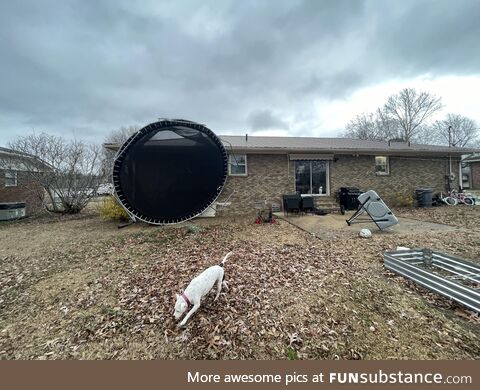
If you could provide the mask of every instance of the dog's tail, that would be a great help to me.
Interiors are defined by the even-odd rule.
[[[233,253],[233,251],[230,252],[225,255],[227,256],[225,256],[220,264],[220,266],[222,266],[223,268],[225,261],[226,263],[226,261]]]

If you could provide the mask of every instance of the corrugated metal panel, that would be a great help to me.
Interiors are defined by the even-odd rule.
[[[384,253],[384,266],[388,269],[410,279],[419,284],[429,289],[453,300],[475,311],[480,312],[480,293],[478,289],[480,286],[480,265],[449,255],[425,249],[411,249],[413,250],[389,251]]]

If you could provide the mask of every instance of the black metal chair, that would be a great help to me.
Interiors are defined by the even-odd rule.
[[[292,194],[294,195],[283,195],[283,202],[284,214],[286,213],[287,217],[289,212],[293,212],[300,213],[302,204],[302,200],[301,196],[297,194]]]
[[[313,212],[315,211],[314,198],[310,196],[308,197],[303,197],[302,199],[301,210],[304,212]]]

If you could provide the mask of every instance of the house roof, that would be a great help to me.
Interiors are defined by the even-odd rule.
[[[17,154],[16,152],[10,149],[4,147],[0,147],[0,154],[9,155],[13,155]]]
[[[453,155],[459,155],[471,153],[480,149],[463,148],[433,145],[416,144],[403,142],[362,140],[347,138],[324,138],[302,137],[289,137],[239,136],[221,135],[219,137],[222,141],[227,149],[251,151],[281,151],[288,152],[292,151],[313,152],[326,152],[370,154],[372,153],[401,154],[418,154]]]
[[[394,142],[363,140],[347,138],[330,138],[296,137],[249,136],[226,135],[218,136],[228,151],[254,153],[324,153],[387,154],[414,155],[459,156],[476,152],[480,152],[480,149],[451,147],[444,146],[417,144],[413,144],[402,142]],[[119,150],[120,144],[104,144],[105,148],[113,150]]]
[[[469,162],[467,163],[474,162],[480,162],[480,154],[474,154],[472,155],[467,157],[462,160],[462,162]]]
[[[25,164],[21,161],[27,159],[37,161],[39,168],[40,166],[47,169],[51,169],[50,165],[40,159],[28,154],[3,147],[0,147],[0,169],[10,169],[25,170]]]

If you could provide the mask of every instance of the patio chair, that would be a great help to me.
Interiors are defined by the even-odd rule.
[[[289,212],[293,212],[300,213],[301,210],[302,200],[301,196],[297,194],[293,194],[295,195],[283,195],[283,200],[284,214],[286,213],[287,217]]]
[[[302,198],[301,209],[304,212],[313,212],[315,211],[314,198],[310,196],[311,197],[304,197]]]

